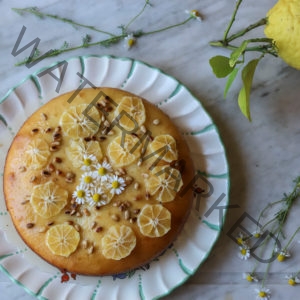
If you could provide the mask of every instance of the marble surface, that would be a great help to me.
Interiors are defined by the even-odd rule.
[[[253,92],[251,97],[253,120],[250,124],[240,113],[236,101],[240,82],[235,83],[226,100],[222,97],[225,81],[216,79],[209,68],[208,59],[217,54],[226,55],[226,50],[211,48],[208,44],[211,40],[220,38],[233,10],[234,1],[228,0],[150,1],[153,5],[130,27],[133,31],[138,29],[151,30],[181,21],[186,17],[185,10],[197,9],[203,16],[203,22],[193,21],[184,26],[154,35],[140,38],[135,46],[128,51],[122,42],[109,48],[97,47],[82,49],[56,57],[43,60],[31,68],[13,66],[25,55],[14,57],[11,52],[23,25],[27,27],[26,35],[28,39],[41,38],[41,51],[60,46],[66,40],[72,45],[78,44],[86,33],[90,33],[95,41],[98,35],[85,29],[80,29],[51,20],[41,20],[33,16],[21,16],[11,11],[11,7],[37,6],[47,12],[60,15],[87,24],[118,32],[118,26],[127,22],[143,5],[143,0],[69,1],[47,0],[43,1],[15,0],[0,0],[1,16],[0,22],[0,98],[4,96],[9,88],[18,83],[27,75],[58,60],[66,59],[71,56],[89,54],[109,54],[129,57],[144,61],[177,78],[200,100],[218,127],[227,152],[231,176],[230,204],[239,204],[239,209],[229,209],[224,227],[220,237],[208,258],[190,279],[163,299],[246,299],[255,299],[255,288],[260,284],[250,284],[243,279],[243,273],[249,271],[254,263],[253,259],[245,262],[240,260],[236,244],[229,238],[228,233],[244,212],[254,217],[267,203],[281,198],[283,193],[291,190],[293,179],[299,175],[300,165],[299,156],[300,128],[299,124],[300,104],[298,100],[300,92],[300,73],[284,64],[280,59],[266,57],[259,66],[255,75]],[[300,246],[296,238],[293,247],[293,257],[286,263],[272,266],[266,286],[271,289],[272,295],[271,299],[298,299],[299,287],[288,286],[284,277],[300,269],[297,256]],[[237,17],[236,30],[264,17],[266,11],[275,4],[276,0],[252,1],[245,0]],[[1,300],[34,299],[21,288],[15,284],[4,274],[0,273],[0,295]],[[292,228],[297,228],[300,224],[295,213]],[[263,273],[265,265],[258,270]],[[259,29],[255,35],[263,33]]]

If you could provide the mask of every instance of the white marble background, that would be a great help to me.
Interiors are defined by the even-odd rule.
[[[291,190],[293,179],[300,174],[299,148],[300,142],[300,128],[299,124],[300,106],[299,96],[300,92],[300,73],[285,65],[281,60],[270,57],[264,59],[256,72],[252,97],[253,122],[249,123],[240,113],[236,102],[239,85],[237,81],[226,101],[222,97],[225,81],[216,79],[211,72],[208,62],[209,58],[217,54],[225,55],[227,51],[210,47],[207,42],[221,37],[233,9],[235,0],[193,0],[151,1],[153,7],[147,9],[146,13],[133,24],[132,30],[142,29],[151,30],[181,21],[185,18],[185,10],[196,9],[200,11],[204,18],[202,23],[196,21],[179,28],[152,36],[143,37],[138,40],[137,46],[127,51],[122,43],[109,48],[99,47],[78,50],[72,53],[44,60],[32,68],[13,66],[21,57],[12,57],[11,52],[22,26],[27,26],[26,36],[30,39],[38,37],[42,40],[40,48],[45,51],[51,48],[58,47],[66,40],[73,45],[78,44],[86,33],[90,33],[96,41],[96,34],[83,29],[75,29],[71,26],[51,20],[43,20],[27,15],[22,17],[11,11],[11,7],[37,6],[47,12],[67,17],[85,24],[94,25],[106,30],[118,31],[117,26],[124,24],[143,6],[144,0],[109,0],[67,1],[49,0],[42,1],[32,0],[0,0],[1,17],[0,22],[0,98],[6,94],[7,90],[27,75],[55,61],[82,54],[111,54],[119,56],[127,56],[147,62],[175,77],[190,89],[201,101],[217,125],[226,148],[231,171],[231,187],[230,200],[232,204],[240,204],[240,209],[229,210],[224,229],[210,256],[194,275],[182,286],[164,299],[207,299],[246,300],[255,299],[255,284],[248,284],[241,276],[252,267],[253,261],[242,262],[237,255],[237,247],[226,233],[244,212],[254,216],[270,201],[280,199],[283,193]],[[286,263],[272,267],[270,278],[267,285],[272,291],[272,299],[299,299],[300,288],[288,286],[284,278],[285,274],[300,270],[299,257],[300,243],[295,243],[293,247],[293,257]],[[269,8],[276,4],[275,0],[252,1],[244,0],[237,18],[236,30],[263,17]],[[0,272],[0,300],[34,299]],[[296,229],[299,225],[299,219],[295,213],[292,227]]]

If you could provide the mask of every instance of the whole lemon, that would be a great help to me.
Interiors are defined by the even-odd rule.
[[[267,12],[267,23],[264,32],[267,37],[273,39],[277,48],[279,56],[288,64],[296,69],[300,69],[300,0],[280,0]]]

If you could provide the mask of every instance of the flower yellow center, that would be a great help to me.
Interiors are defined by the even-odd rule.
[[[285,256],[283,254],[279,254],[277,257],[277,259],[279,262],[283,262],[285,260]]]
[[[246,277],[246,280],[250,282],[254,281],[253,280],[252,276],[248,274]]]
[[[191,13],[193,16],[198,17],[200,16],[200,14],[198,10],[192,10]]]
[[[92,196],[94,202],[99,202],[101,197],[99,194],[94,194],[93,197]]]
[[[113,181],[112,183],[112,187],[113,189],[117,189],[119,186],[119,182],[117,181]]]
[[[237,241],[238,245],[242,245],[243,243],[243,238],[239,237],[241,238],[237,238]]]
[[[85,176],[84,181],[86,183],[91,183],[93,180],[91,176]]]
[[[259,233],[255,233],[254,236],[256,238],[260,238],[261,236],[261,234]]]
[[[289,285],[294,286],[296,283],[294,279],[292,278],[291,277],[288,281],[288,283]]]
[[[258,296],[262,298],[267,296],[266,292],[262,291],[260,291],[258,295],[260,295]]]
[[[135,42],[135,40],[130,38],[131,39],[128,39],[127,43],[129,47],[130,47],[134,46]]]
[[[85,166],[90,166],[92,164],[92,160],[89,158],[85,158],[83,162]]]
[[[106,169],[104,167],[100,167],[98,170],[98,174],[101,176],[104,176],[106,173]]]
[[[85,191],[81,190],[80,190],[78,191],[77,192],[77,197],[82,198],[85,196]]]
[[[240,252],[241,252],[242,255],[246,255],[247,251],[245,248],[242,248]]]

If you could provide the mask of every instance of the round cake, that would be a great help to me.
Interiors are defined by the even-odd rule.
[[[148,263],[164,251],[177,237],[191,209],[192,199],[193,166],[186,143],[167,115],[148,101],[125,91],[111,88],[92,88],[70,92],[51,100],[28,118],[15,137],[7,155],[4,173],[4,192],[7,208],[18,232],[26,244],[38,255],[57,268],[78,274],[95,275],[105,275],[122,273],[141,266]]]

